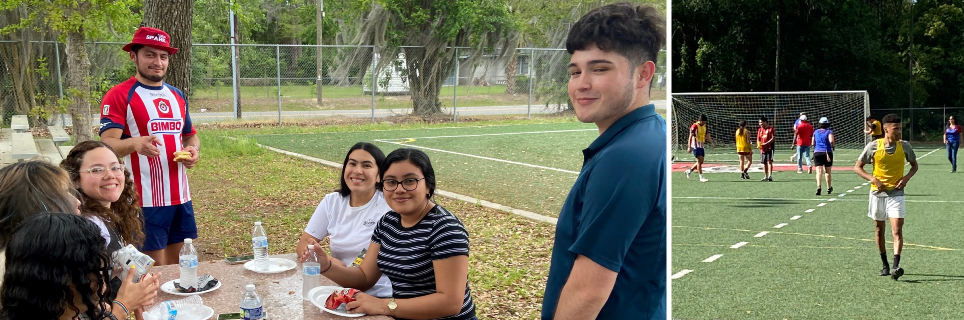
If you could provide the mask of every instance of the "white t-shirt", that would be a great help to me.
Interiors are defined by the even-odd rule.
[[[105,239],[105,244],[109,245],[111,240],[110,234],[105,224],[99,217],[95,216],[88,216],[87,218],[93,222],[99,227],[101,236]]]
[[[375,227],[384,214],[392,209],[387,205],[383,193],[377,189],[372,199],[366,204],[360,207],[349,207],[350,196],[342,196],[336,192],[328,194],[319,204],[308,223],[305,232],[319,240],[330,236],[330,247],[332,256],[350,266],[360,252],[369,247]],[[376,284],[370,289],[366,293],[376,297],[392,297],[392,289],[390,280],[383,274]],[[376,257],[366,254],[366,259]]]

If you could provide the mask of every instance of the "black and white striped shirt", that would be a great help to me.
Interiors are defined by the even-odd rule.
[[[464,226],[456,216],[439,205],[435,205],[420,222],[409,228],[402,227],[399,213],[391,211],[384,215],[375,229],[372,238],[372,242],[380,245],[377,261],[378,268],[392,281],[393,297],[399,299],[413,298],[436,293],[436,280],[433,261],[461,255],[469,256],[469,238]],[[471,319],[475,317],[475,308],[467,282],[460,314],[438,319]]]

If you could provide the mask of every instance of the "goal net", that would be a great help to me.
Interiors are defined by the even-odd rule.
[[[775,127],[775,151],[779,154],[792,154],[794,132],[793,127],[801,112],[805,113],[808,121],[817,129],[820,117],[827,117],[833,129],[836,147],[835,151],[854,150],[858,153],[871,137],[864,134],[865,120],[869,113],[869,97],[867,91],[825,91],[823,92],[751,92],[673,93],[671,116],[673,155],[677,161],[693,161],[692,154],[687,154],[689,127],[703,114],[708,115],[707,130],[716,146],[707,156],[707,161],[737,161],[735,146],[735,132],[740,120],[746,120],[751,142],[755,146],[756,133],[760,116],[766,116],[770,124]],[[791,158],[782,156],[775,156],[775,161],[788,162]],[[753,153],[760,153],[754,146]]]

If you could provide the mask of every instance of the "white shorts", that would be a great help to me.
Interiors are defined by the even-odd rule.
[[[897,196],[880,198],[871,193],[869,196],[869,208],[868,217],[869,217],[877,221],[885,221],[889,218],[905,218],[905,205],[904,196]]]

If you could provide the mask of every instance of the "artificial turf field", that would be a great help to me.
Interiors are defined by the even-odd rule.
[[[582,166],[582,151],[599,135],[595,125],[572,122],[565,123],[485,126],[325,133],[261,135],[248,136],[261,144],[342,164],[348,149],[358,141],[371,142],[378,146],[386,155],[397,148],[406,147],[422,149],[429,155],[437,177],[436,188],[556,218]]]
[[[817,196],[813,175],[796,173],[796,165],[779,167],[771,182],[760,182],[763,172],[751,171],[751,180],[742,180],[736,170],[722,172],[735,165],[736,155],[729,151],[708,149],[707,162],[721,164],[706,174],[708,182],[699,182],[696,174],[688,181],[680,168],[693,159],[678,153],[672,176],[672,318],[685,319],[958,319],[964,317],[964,229],[964,173],[952,173],[943,146],[914,146],[920,168],[906,188],[906,217],[903,231],[905,242],[900,266],[907,272],[897,281],[877,275],[882,265],[873,238],[873,222],[867,215],[869,184],[852,171],[859,150],[838,150],[834,158],[833,194]],[[886,232],[888,259],[894,262],[889,222]],[[777,160],[789,165],[790,150],[778,150]],[[760,161],[756,152],[754,162]]]

